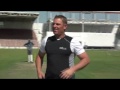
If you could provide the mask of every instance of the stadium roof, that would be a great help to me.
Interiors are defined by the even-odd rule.
[[[51,11],[54,12],[65,12],[78,13],[82,13],[80,12],[85,13],[111,13],[120,14],[120,11]]]
[[[39,13],[37,12],[22,12],[18,11],[20,12],[14,11],[0,11],[0,20],[25,20],[30,21],[28,20],[34,21],[39,15]]]

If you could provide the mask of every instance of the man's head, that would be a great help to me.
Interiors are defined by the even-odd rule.
[[[28,42],[31,42],[29,38]]]
[[[59,35],[64,34],[65,31],[67,27],[67,18],[65,16],[61,15],[56,15],[53,20],[53,22],[52,26],[53,32],[55,35]]]

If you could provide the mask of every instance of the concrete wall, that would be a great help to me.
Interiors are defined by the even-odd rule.
[[[72,37],[75,37],[82,42],[83,45],[87,45],[89,47],[114,47],[115,46],[114,41],[115,43],[115,34],[113,33],[85,33],[71,32],[66,32],[66,35],[68,35]],[[51,36],[54,34],[51,32],[47,32],[47,36]]]
[[[11,22],[12,21],[4,21],[2,26],[0,26],[0,28],[4,28],[2,29],[6,28],[15,29],[32,29],[33,23],[34,22],[24,22],[20,21],[22,22],[18,21],[20,22],[15,21]]]
[[[89,25],[85,25],[86,32],[82,33],[81,30],[82,32],[82,25],[78,24],[75,25],[71,24],[70,23],[68,30],[66,30],[66,34],[72,36],[72,37],[76,37],[82,41],[84,45],[96,47],[113,47],[115,46],[116,34],[115,32],[118,30],[113,28],[117,28],[113,26],[108,27],[110,26],[106,26],[104,27],[104,25],[98,26],[97,25],[89,27],[91,26]],[[34,30],[35,33],[37,37],[37,39],[40,45],[42,39],[44,38],[42,37],[49,36],[53,35],[53,33],[52,32],[48,32],[48,28],[46,24],[45,23],[41,23],[25,22],[12,22],[12,23],[8,21],[5,21],[3,27],[1,28],[9,28],[13,29],[11,28],[24,29],[30,29]],[[93,31],[97,30],[95,31],[102,30],[103,32],[104,33],[100,33],[99,31],[99,33],[95,32],[97,33],[93,32],[95,33],[88,32],[88,30]],[[120,40],[118,37],[117,39],[117,44]],[[102,29],[106,27],[106,31],[105,31]],[[90,29],[91,28],[93,29]]]

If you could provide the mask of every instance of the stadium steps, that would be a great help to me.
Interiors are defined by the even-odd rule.
[[[24,45],[27,41],[28,43],[28,40],[24,40],[16,39],[0,39],[0,47],[24,47]],[[39,47],[37,40],[30,40],[34,43],[34,47]]]

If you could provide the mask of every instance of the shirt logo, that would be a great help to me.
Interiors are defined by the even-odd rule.
[[[67,48],[63,47],[59,47],[59,49],[63,50],[67,50]]]

